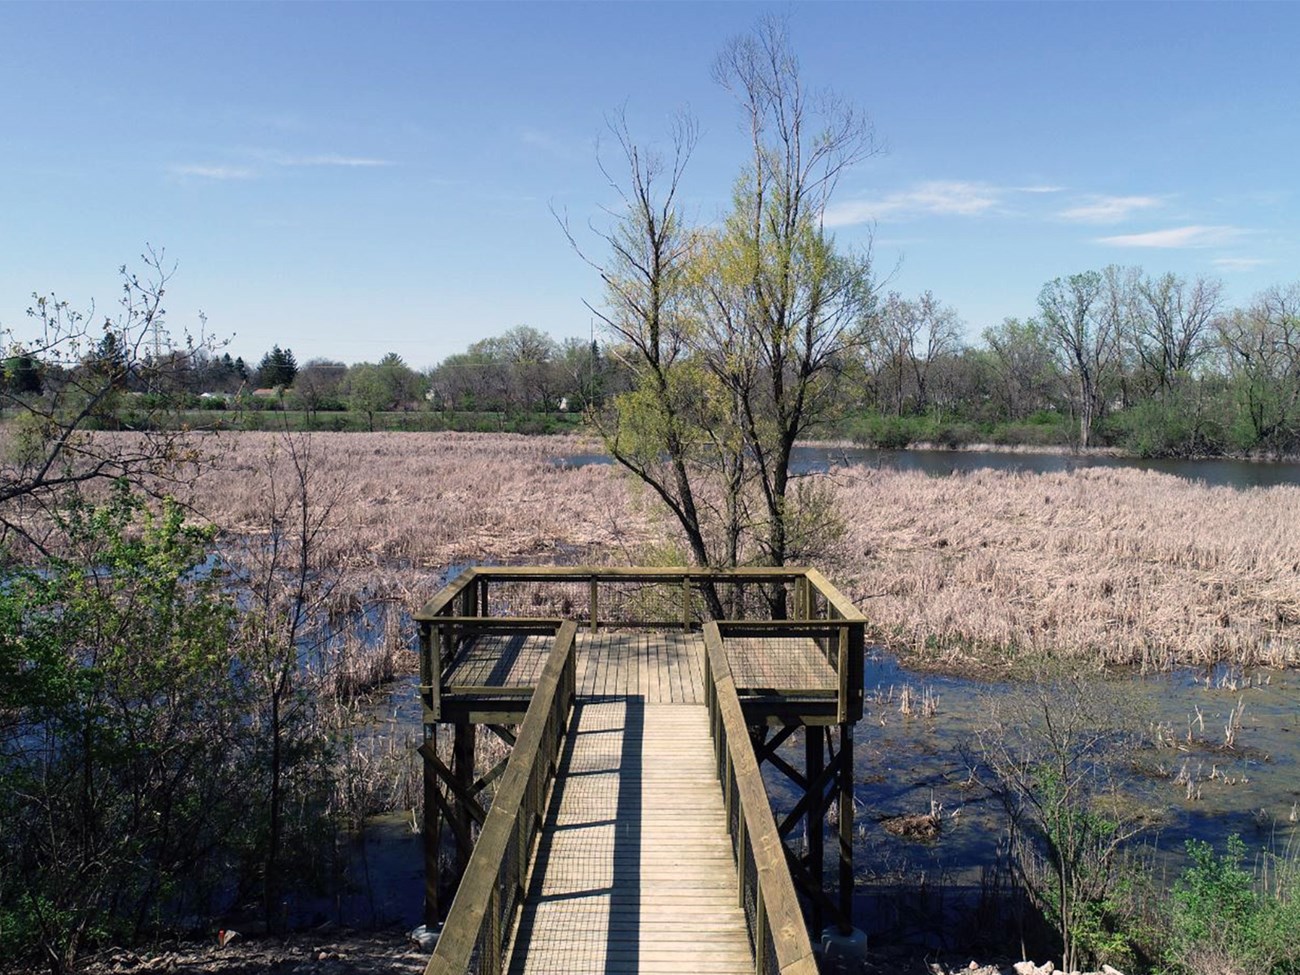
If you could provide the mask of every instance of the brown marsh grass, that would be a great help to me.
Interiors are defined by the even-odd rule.
[[[844,586],[883,637],[939,664],[1005,664],[1019,657],[1068,656],[1159,670],[1176,663],[1294,666],[1300,659],[1300,487],[1236,490],[1133,469],[1089,469],[1050,474],[983,471],[934,479],[922,474],[850,468],[840,474],[838,497],[848,528],[841,556]]]
[[[1097,468],[1048,474],[983,471],[937,478],[918,473],[848,467],[828,476],[846,531],[823,567],[868,616],[877,635],[917,661],[945,667],[1006,666],[1020,659],[1059,655],[1160,670],[1177,663],[1293,666],[1300,663],[1300,487],[1235,490],[1138,470]],[[611,465],[564,466],[563,458],[592,448],[579,438],[435,433],[317,434],[311,449],[340,484],[332,540],[334,556],[352,569],[359,601],[389,600],[413,608],[434,592],[448,569],[467,563],[549,563],[637,564],[673,541],[671,522],[647,494]],[[264,530],[266,456],[275,449],[276,433],[224,434],[206,448],[215,458],[192,484],[195,508],[230,532]]]
[[[447,569],[466,564],[509,564],[566,562],[625,563],[658,537],[657,518],[634,503],[626,482],[604,466],[564,467],[563,458],[591,447],[574,437],[530,437],[510,434],[370,433],[315,435],[312,448],[323,468],[340,481],[332,522],[332,552],[367,599],[401,600],[412,608],[434,593]],[[223,434],[213,460],[191,486],[192,503],[197,511],[231,533],[264,531],[267,458],[276,451],[277,433]]]

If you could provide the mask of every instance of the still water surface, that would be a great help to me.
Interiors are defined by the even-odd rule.
[[[800,446],[795,448],[792,467],[798,473],[816,472],[853,464],[906,471],[917,471],[936,476],[988,469],[1021,472],[1054,473],[1089,467],[1142,469],[1175,475],[1190,480],[1199,480],[1213,486],[1244,488],[1300,484],[1300,463],[1214,459],[1199,460],[1126,458],[1112,456],[998,451],[912,450],[884,450],[861,447]],[[612,463],[612,458],[602,453],[583,453],[566,456],[559,463],[572,466]]]

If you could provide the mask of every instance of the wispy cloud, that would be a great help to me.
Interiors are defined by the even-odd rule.
[[[954,216],[978,216],[996,208],[1001,202],[1005,191],[983,183],[959,181],[932,181],[919,184],[910,189],[893,193],[877,200],[859,200],[847,201],[830,206],[825,213],[825,222],[828,227],[849,226],[879,220],[899,219],[909,216],[931,215]]]
[[[526,149],[543,153],[561,160],[569,160],[590,159],[592,148],[589,140],[571,140],[534,127],[524,127],[517,132],[517,138]]]
[[[1213,265],[1226,271],[1247,271],[1262,266],[1274,263],[1270,260],[1261,258],[1239,257],[1223,257],[1212,261]]]
[[[288,155],[271,157],[277,165],[288,167],[341,167],[350,168],[385,167],[394,165],[393,161],[379,158],[351,156],[336,154],[297,156]]]
[[[1143,233],[1098,238],[1096,242],[1121,247],[1183,249],[1200,248],[1224,244],[1238,239],[1246,233],[1243,229],[1231,226],[1190,225],[1181,227]]]
[[[1147,210],[1160,206],[1162,201],[1159,197],[1149,196],[1127,196],[1093,195],[1085,202],[1060,212],[1059,216],[1063,219],[1087,223],[1101,224],[1121,222],[1139,211]]]
[[[169,170],[177,176],[226,181],[233,180],[247,180],[255,178],[257,174],[254,169],[243,166],[196,164],[173,165]]]
[[[323,167],[352,169],[386,167],[396,164],[390,160],[371,156],[349,155],[334,153],[306,154],[294,154],[268,150],[242,149],[233,153],[251,161],[245,164],[178,164],[170,167],[170,172],[175,176],[227,181],[257,179],[273,169],[319,168]]]
[[[1045,185],[1034,185],[1014,187],[1015,192],[1031,194],[1049,194],[1063,192],[1065,188],[1061,186],[1043,184]]]

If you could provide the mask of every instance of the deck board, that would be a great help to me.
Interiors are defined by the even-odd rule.
[[[706,709],[702,705],[648,701],[638,693],[615,700],[579,700],[539,844],[509,968],[514,975],[545,973],[742,973],[753,969],[719,785],[714,775]],[[671,682],[659,682],[678,647],[665,642],[645,644],[645,666],[633,655],[612,682],[636,686],[649,696],[674,697]]]

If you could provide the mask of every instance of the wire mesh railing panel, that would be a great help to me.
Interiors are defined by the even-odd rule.
[[[761,689],[776,689],[782,692],[834,693],[837,688],[837,679],[832,657],[828,659],[825,640],[816,635],[797,634],[789,636],[775,632],[759,637],[744,636],[726,637],[724,643],[738,693]]]
[[[794,578],[775,581],[758,581],[721,577],[716,579],[700,580],[696,584],[700,593],[701,611],[699,623],[712,619],[737,620],[766,620],[792,617],[796,606]],[[710,590],[715,594],[721,610],[720,615],[709,614],[707,594]]]
[[[581,621],[590,620],[590,586],[586,581],[555,578],[551,579],[504,580],[486,579],[479,582],[486,592],[486,611],[483,615],[498,617],[556,617]]]

